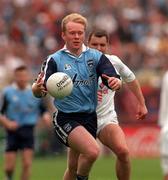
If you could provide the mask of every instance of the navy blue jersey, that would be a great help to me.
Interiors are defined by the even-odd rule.
[[[29,125],[35,125],[37,122],[39,118],[39,116],[45,112],[46,112],[46,108],[44,104],[42,99],[35,98],[32,93],[31,87],[30,86],[28,87],[24,90],[20,90],[15,83],[12,85],[5,88],[4,89],[2,93],[2,103],[0,109],[1,114],[3,114],[9,119],[13,121],[16,121],[20,126]]]
[[[111,76],[116,77],[118,76],[113,66],[106,56],[100,52],[94,49],[90,49],[83,45],[83,51],[80,56],[74,56],[65,48],[62,49],[49,56],[42,66],[42,70],[45,74],[44,79],[45,84],[50,75],[56,72],[63,72],[67,74],[72,78],[74,86],[71,94],[63,99],[55,99],[54,103],[57,109],[66,113],[77,112],[85,112],[90,113],[95,111],[97,104],[97,93],[98,77],[104,74]],[[107,83],[103,78],[103,82],[107,85]]]

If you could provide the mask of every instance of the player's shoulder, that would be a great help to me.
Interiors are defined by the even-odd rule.
[[[115,55],[105,54],[105,55],[112,63],[113,64],[119,65],[123,64],[122,60],[117,56]]]
[[[103,54],[103,53],[95,49],[89,48],[88,48],[86,52],[85,50],[85,57],[88,57],[86,58],[91,59],[97,62],[100,60]]]
[[[86,51],[86,53],[98,55],[102,55],[102,52],[101,52],[96,49],[90,48],[88,47]]]
[[[14,89],[14,86],[13,85],[9,85],[5,87],[4,87],[3,91],[5,92],[10,91]]]
[[[2,91],[2,94],[6,95],[12,93],[14,90],[14,86],[13,85],[9,85],[5,87],[4,87]]]
[[[59,50],[53,53],[48,56],[48,59],[56,59],[61,56],[63,56],[63,52],[65,51]]]

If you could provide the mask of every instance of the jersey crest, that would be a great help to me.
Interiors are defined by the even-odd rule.
[[[70,64],[65,64],[64,69],[66,70],[70,70],[72,68]]]
[[[92,59],[89,59],[87,62],[88,67],[90,72],[92,72],[93,66],[94,64]]]

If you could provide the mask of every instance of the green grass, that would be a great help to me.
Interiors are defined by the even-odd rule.
[[[64,171],[66,167],[66,157],[61,157],[57,156],[55,157],[36,157],[33,162],[32,176],[31,180],[62,180],[62,178]],[[132,173],[131,180],[159,180],[163,179],[162,176],[160,165],[160,160],[158,159],[133,159],[131,160],[132,166]],[[115,161],[113,157],[105,157],[97,160],[91,172],[90,176],[90,180],[118,180],[115,176],[114,163]],[[20,159],[17,160],[17,165],[15,175],[15,180],[19,180],[19,175],[21,170]],[[0,160],[0,180],[3,180],[4,175],[2,170],[3,162],[1,157]]]

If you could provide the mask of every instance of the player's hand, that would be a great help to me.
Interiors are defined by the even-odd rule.
[[[32,88],[32,90],[35,96],[37,97],[41,97],[45,95],[46,93],[47,95],[47,91],[45,87],[44,86],[44,82],[43,78],[44,76],[44,72],[41,72],[38,76],[37,81],[33,83]]]
[[[136,115],[136,119],[138,120],[142,120],[145,119],[146,115],[147,115],[148,111],[145,105],[138,105],[138,111]]]
[[[108,86],[114,91],[115,91],[121,88],[122,83],[120,79],[113,77],[108,76],[104,74],[102,74],[102,77],[108,80]]]
[[[18,129],[19,126],[17,122],[15,121],[8,121],[7,128],[7,129],[11,131],[16,131],[14,130]]]
[[[97,92],[97,98],[98,102],[102,102],[102,92],[103,91],[99,90]]]
[[[44,86],[44,82],[43,78],[44,76],[44,72],[41,72],[38,76],[36,83],[37,87],[40,91],[47,92],[46,88]]]

